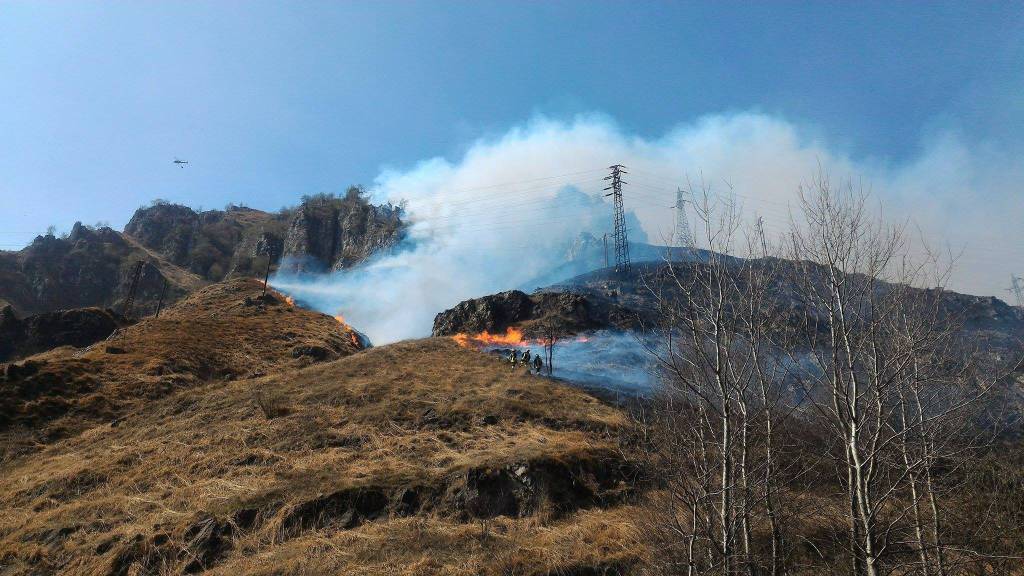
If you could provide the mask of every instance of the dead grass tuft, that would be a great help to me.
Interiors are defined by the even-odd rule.
[[[258,391],[254,395],[254,401],[260,409],[264,416],[268,420],[288,415],[290,411],[286,397],[281,393],[277,391],[263,389]]]

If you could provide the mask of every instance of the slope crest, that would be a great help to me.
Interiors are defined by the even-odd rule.
[[[355,353],[363,347],[351,328],[326,315],[296,307],[284,296],[272,290],[262,299],[263,283],[250,279],[239,279],[204,287],[163,312],[159,317],[148,317],[85,349],[59,348],[4,366],[0,390],[0,433],[31,432],[31,441],[49,441],[78,432],[97,422],[111,422],[144,404],[177,390],[215,382],[256,377],[275,370],[294,368]]]

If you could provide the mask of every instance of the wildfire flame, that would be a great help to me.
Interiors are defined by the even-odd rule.
[[[462,333],[457,334],[451,337],[458,345],[467,348],[482,348],[490,346],[503,346],[519,347],[526,346],[543,346],[547,343],[542,339],[532,339],[524,338],[522,330],[514,327],[509,327],[504,334],[492,334],[486,331],[473,335]],[[578,335],[571,338],[572,341],[584,343],[589,341],[589,337],[582,335]]]
[[[346,328],[348,328],[348,337],[353,346],[359,349],[363,349],[363,343],[355,331],[351,329],[341,312],[340,311],[333,316],[333,317],[337,322]]]
[[[451,337],[456,343],[463,347],[481,347],[495,345],[510,345],[514,346],[529,343],[529,340],[524,340],[522,331],[514,327],[509,327],[504,334],[492,334],[485,330],[475,335],[470,335],[463,333],[457,334]]]
[[[289,295],[284,295],[285,300],[287,304],[294,307],[296,303],[293,297]]]

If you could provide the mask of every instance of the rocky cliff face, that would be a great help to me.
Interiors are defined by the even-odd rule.
[[[122,233],[106,227],[95,229],[77,223],[67,237],[39,236],[25,249],[15,252],[0,251],[0,305],[8,304],[21,315],[92,306],[119,308],[129,290],[135,263],[146,262],[136,298],[136,311],[143,315],[154,311],[166,278],[168,282],[167,303],[210,283],[236,277],[262,277],[266,271],[268,253],[272,258],[272,270],[280,266],[292,272],[322,272],[350,267],[398,244],[404,232],[400,208],[391,205],[375,206],[367,201],[359,188],[353,188],[343,197],[321,195],[305,198],[299,207],[272,213],[231,205],[225,210],[195,211],[188,207],[161,202],[137,210]]]
[[[172,300],[200,285],[199,279],[177,271],[121,234],[108,228],[92,229],[77,222],[67,237],[39,236],[26,248],[17,252],[0,252],[0,296],[22,315],[91,306],[118,307],[128,292],[135,263],[141,261],[150,264],[144,267],[136,297],[136,310],[144,310],[156,304],[166,278],[168,282],[167,299]]]
[[[602,329],[627,329],[635,326],[637,315],[630,310],[603,299],[565,292],[547,292],[530,295],[514,290],[461,302],[453,308],[440,313],[434,318],[433,336],[448,336],[461,333],[476,334],[486,331],[493,334],[504,333],[512,326],[520,327],[527,337],[540,337],[543,325],[553,326],[559,334],[572,334],[583,331]]]
[[[158,253],[169,261],[209,281],[219,281],[229,277],[263,275],[267,254],[273,254],[275,263],[279,258],[289,215],[285,213],[272,214],[248,208],[232,206],[224,211],[214,210],[197,212],[185,206],[157,203],[150,207],[138,209],[126,227],[124,232],[144,246]]]
[[[403,228],[400,209],[391,205],[376,206],[367,202],[358,188],[351,188],[344,198],[323,195],[307,198],[296,210],[289,224],[284,242],[284,256],[282,262],[282,269],[293,272],[310,272],[333,271],[351,267],[378,253],[394,247],[402,238]]]
[[[125,233],[173,263],[211,281],[243,276],[263,276],[267,255],[272,254],[272,266],[293,272],[324,272],[350,267],[395,244],[401,239],[402,227],[399,209],[391,205],[374,206],[365,199],[358,188],[352,188],[342,199],[329,194],[306,197],[298,208],[273,213],[233,206],[224,211],[215,210],[198,212],[184,206],[160,203],[138,210],[125,228]]]

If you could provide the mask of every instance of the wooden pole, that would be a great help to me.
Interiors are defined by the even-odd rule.
[[[547,352],[548,360],[547,364],[548,368],[548,375],[551,376],[553,372],[553,353],[554,337],[553,333],[548,335]]]
[[[159,318],[160,313],[162,309],[162,305],[164,300],[167,288],[168,282],[167,278],[164,276],[162,289],[158,301],[158,306],[156,312],[156,318]]]
[[[263,293],[262,294],[261,299],[265,299],[269,278],[269,274],[272,260],[273,252],[273,248],[268,248],[268,259],[265,274]]]
[[[602,238],[603,240],[604,253],[605,267],[607,268],[610,266],[607,239],[608,234],[604,233]]]

